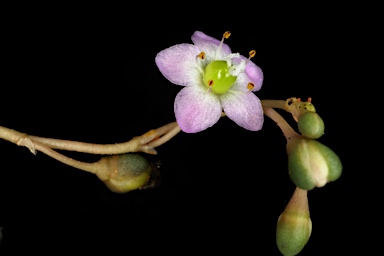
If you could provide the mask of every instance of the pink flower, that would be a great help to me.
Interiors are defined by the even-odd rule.
[[[177,95],[174,104],[176,120],[182,130],[187,133],[196,133],[211,127],[220,119],[222,111],[232,120],[240,126],[251,131],[257,131],[261,129],[264,121],[262,106],[260,101],[253,91],[257,91],[261,88],[263,80],[262,70],[249,59],[254,56],[255,51],[250,51],[250,58],[246,58],[238,53],[232,53],[228,45],[222,42],[230,35],[227,31],[221,41],[206,35],[200,31],[196,31],[191,38],[194,44],[177,44],[162,51],[157,54],[155,61],[161,73],[170,81],[175,84],[185,86]]]

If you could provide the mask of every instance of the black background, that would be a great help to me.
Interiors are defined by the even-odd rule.
[[[352,210],[353,176],[352,143],[346,133],[351,128],[345,113],[345,104],[350,84],[346,80],[351,71],[340,69],[349,59],[344,47],[350,29],[348,23],[329,10],[320,14],[295,12],[284,16],[274,15],[261,18],[258,10],[243,10],[242,14],[200,12],[197,6],[194,15],[186,17],[182,12],[160,12],[154,17],[153,11],[131,10],[124,15],[115,11],[68,11],[63,14],[56,8],[48,14],[13,14],[3,25],[2,40],[1,125],[33,135],[96,143],[115,143],[127,141],[150,130],[174,121],[173,101],[181,87],[170,83],[159,72],[154,61],[156,53],[178,43],[192,43],[190,37],[196,29],[219,39],[227,29],[233,34],[227,41],[233,51],[246,55],[252,48],[258,52],[252,60],[263,69],[265,79],[262,89],[255,94],[261,99],[286,99],[293,96],[303,98],[312,97],[314,105],[325,123],[325,135],[318,140],[333,149],[342,160],[344,171],[341,179],[309,192],[309,202],[313,229],[311,238],[300,255],[339,255],[350,241],[354,228],[346,217]],[[288,177],[284,136],[274,122],[266,118],[262,131],[252,132],[243,129],[227,118],[222,118],[216,125],[202,132],[194,134],[180,133],[169,142],[157,148],[158,154],[152,160],[161,162],[162,185],[155,189],[119,194],[111,193],[96,176],[65,165],[39,152],[34,156],[28,150],[5,141],[0,141],[2,165],[0,169],[0,226],[4,227],[0,255],[12,255],[27,249],[31,253],[53,253],[64,250],[89,252],[104,249],[123,253],[140,252],[174,253],[181,255],[191,252],[219,254],[232,251],[237,255],[249,254],[280,255],[275,242],[275,228],[277,219],[296,188]],[[96,161],[101,157],[64,151],[67,156],[84,161]],[[295,129],[294,119],[287,113],[279,111]]]

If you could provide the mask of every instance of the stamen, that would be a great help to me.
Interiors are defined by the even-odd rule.
[[[252,82],[249,82],[247,85],[247,89],[250,91],[252,91],[255,86],[254,85]]]
[[[212,79],[208,81],[208,88],[206,92],[209,93],[211,90],[213,86],[214,82]]]
[[[222,39],[218,48],[216,52],[215,59],[217,59],[220,57],[218,56],[221,51],[222,46],[224,41],[224,39],[228,39],[230,37],[231,33],[228,31],[226,31],[223,35]]]
[[[203,70],[199,64],[199,60],[204,60],[205,58],[205,52],[203,52],[199,53],[196,57],[196,66],[199,71],[202,75],[204,75],[204,71]]]
[[[230,31],[226,31],[223,35],[223,40],[224,38],[227,39],[229,38],[231,34]]]
[[[255,50],[251,50],[249,53],[249,56],[246,62],[247,65],[251,58],[252,58],[256,55],[256,51]]]
[[[201,53],[197,55],[197,57],[203,60],[204,58],[205,60],[205,52],[201,52]]]
[[[249,56],[248,60],[254,57],[256,53],[256,51],[255,50],[251,50],[249,53]]]
[[[307,101],[308,101],[310,104],[312,100],[311,96],[310,98],[309,96]]]

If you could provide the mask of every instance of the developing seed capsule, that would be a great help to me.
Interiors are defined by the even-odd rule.
[[[299,188],[296,188],[293,195],[282,214],[278,218],[276,230],[276,242],[280,252],[285,256],[293,256],[298,254],[304,247],[307,243],[310,237],[312,229],[312,224],[309,211],[307,195],[307,191]]]
[[[301,134],[307,138],[316,139],[320,138],[324,133],[324,123],[321,117],[315,112],[306,112],[300,116],[298,120],[298,128]]]
[[[139,154],[127,153],[129,154],[116,155],[103,158],[101,160],[106,167],[106,171],[98,173],[97,175],[106,185],[110,190],[116,193],[125,193],[134,190],[147,188],[156,186],[159,181],[159,173],[157,167],[151,163],[144,157]]]
[[[310,190],[316,187],[322,187],[329,182],[337,180],[341,176],[342,170],[342,165],[339,158],[330,148],[313,139],[311,139],[300,136],[300,137],[291,139],[287,144],[288,162],[288,169],[291,180],[295,183],[295,185],[305,190]]]

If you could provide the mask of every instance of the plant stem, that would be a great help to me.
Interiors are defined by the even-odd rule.
[[[63,155],[44,145],[38,142],[34,142],[34,147],[35,145],[36,150],[40,151],[49,156],[63,163],[73,167],[76,168],[95,174],[98,173],[101,168],[104,167],[99,164],[101,162],[89,163],[78,161]]]
[[[272,108],[271,107],[263,106],[263,110],[265,115],[272,119],[272,120],[276,122],[276,123],[282,131],[284,135],[287,140],[287,142],[292,138],[300,135],[294,131],[292,127],[288,124],[284,118]]]
[[[261,100],[263,107],[276,108],[286,110],[288,113],[289,111],[286,106],[286,101],[280,100]]]
[[[150,131],[140,136],[135,137],[131,140],[127,142],[114,144],[97,144],[74,141],[39,137],[25,134],[12,129],[0,126],[0,138],[11,142],[20,146],[25,146],[29,148],[31,152],[35,154],[35,151],[37,143],[53,149],[57,149],[71,151],[75,151],[85,153],[105,155],[123,154],[124,153],[141,151],[150,154],[158,154],[154,148],[163,144],[176,135],[180,130],[176,122],[172,122],[159,128]]]

